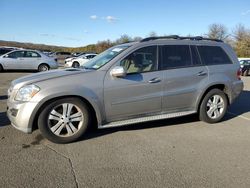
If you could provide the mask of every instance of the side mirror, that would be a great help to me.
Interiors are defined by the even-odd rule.
[[[8,57],[8,53],[7,55],[4,55],[3,58],[7,58]]]
[[[119,66],[117,66],[113,68],[110,73],[112,75],[110,76],[117,77],[125,77],[126,76],[126,72],[124,68],[125,67]]]

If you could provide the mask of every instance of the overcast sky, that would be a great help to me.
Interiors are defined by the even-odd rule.
[[[231,29],[240,22],[250,29],[250,0],[239,0],[235,1],[221,0],[174,0],[170,1],[166,0],[68,0],[0,0],[0,40],[6,40],[38,43],[67,46],[75,47],[89,44],[108,39],[114,40],[118,38],[123,34],[127,34],[133,37],[138,36],[144,37],[154,30],[158,35],[168,34],[190,35],[200,35],[207,32],[208,25],[215,23],[221,23]]]

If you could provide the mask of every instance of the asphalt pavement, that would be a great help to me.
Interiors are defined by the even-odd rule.
[[[81,140],[74,143],[62,145],[54,144],[43,138],[38,130],[31,134],[22,133],[11,126],[6,116],[6,108],[7,90],[11,80],[31,73],[13,72],[5,72],[0,74],[0,187],[72,187],[164,187],[224,187],[229,188],[250,187],[250,77],[243,77],[245,88],[241,95],[229,109],[223,121],[217,124],[210,125],[199,121],[195,115],[161,121],[156,121],[148,123],[143,123],[120,128],[115,128],[92,131]]]

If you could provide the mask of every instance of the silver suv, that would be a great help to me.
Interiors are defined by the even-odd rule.
[[[210,123],[215,123],[221,120],[225,114],[228,107],[240,93],[243,88],[243,83],[240,79],[240,66],[236,56],[231,47],[221,41],[199,37],[189,37],[170,36],[166,37],[153,37],[144,39],[139,42],[127,43],[110,48],[85,64],[82,68],[59,70],[35,74],[30,76],[23,77],[13,81],[8,91],[7,114],[15,128],[30,134],[37,124],[43,136],[53,142],[60,143],[68,143],[76,140],[86,132],[88,128],[96,125],[100,128],[120,126],[155,120],[177,117],[198,113],[201,120]]]

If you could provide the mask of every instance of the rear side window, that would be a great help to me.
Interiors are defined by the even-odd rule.
[[[198,50],[202,60],[205,65],[211,65],[228,64],[232,64],[232,62],[228,56],[222,48],[217,46],[197,46]]]
[[[161,46],[161,69],[179,68],[184,67],[188,67],[192,65],[191,60],[190,49],[188,45],[164,45],[166,46]]]
[[[26,51],[25,56],[25,57],[32,58],[36,58],[41,57],[38,53],[31,51]]]

